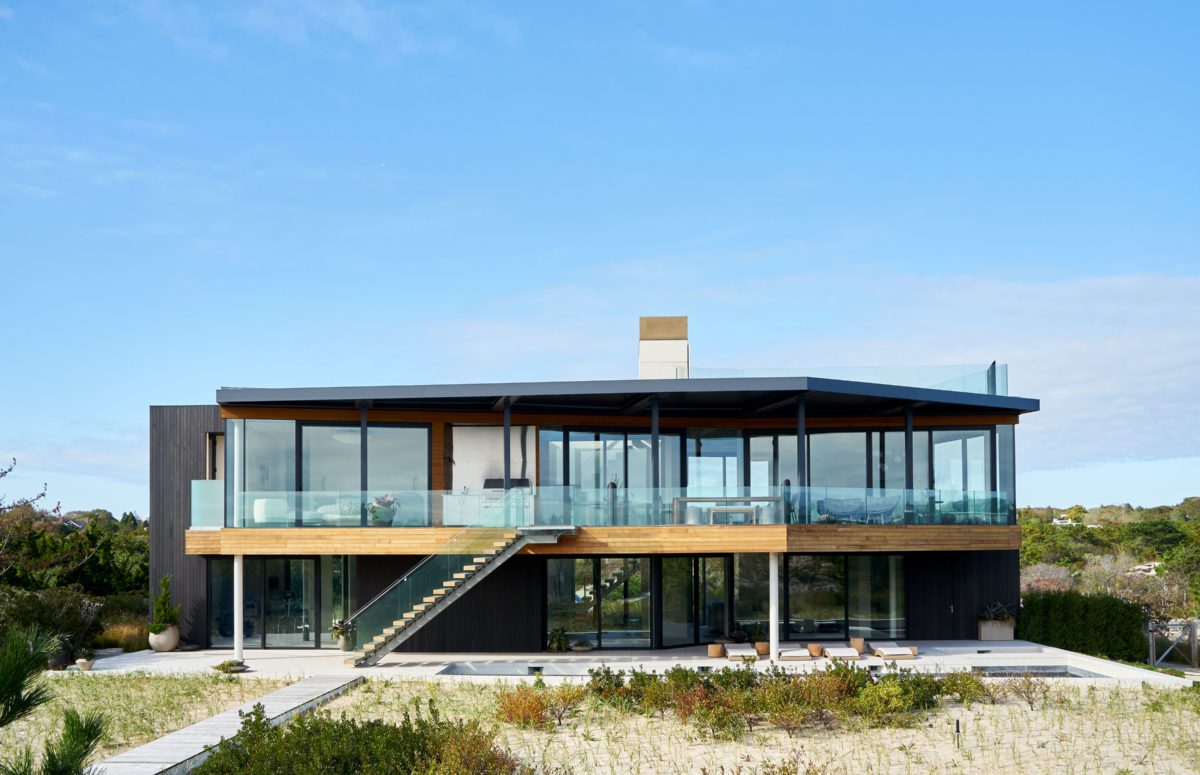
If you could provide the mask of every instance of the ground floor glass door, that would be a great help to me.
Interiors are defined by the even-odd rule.
[[[313,559],[281,559],[269,558],[264,561],[264,633],[266,646],[280,648],[307,648],[316,647],[320,628],[315,620],[316,612],[315,580],[316,564]]]

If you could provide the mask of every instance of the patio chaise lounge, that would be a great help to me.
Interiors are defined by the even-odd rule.
[[[915,658],[917,651],[917,647],[901,646],[894,642],[882,641],[872,641],[870,645],[874,656],[887,660],[910,660]]]
[[[814,658],[807,648],[787,648],[779,650],[779,659],[782,661],[808,661]]]
[[[843,645],[841,646],[828,646],[824,647],[822,652],[825,657],[836,660],[856,661],[860,659],[860,654],[856,649]]]
[[[725,646],[726,657],[731,660],[741,660],[746,658],[757,659],[757,652],[753,645],[745,644],[736,644],[730,643]]]

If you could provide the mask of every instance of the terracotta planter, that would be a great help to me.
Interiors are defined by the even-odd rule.
[[[175,625],[171,625],[159,633],[149,633],[149,644],[151,649],[156,652],[169,652],[174,650],[178,646],[180,638],[179,628]]]
[[[814,658],[822,656],[823,646],[819,643],[809,643],[806,648],[809,654]]]
[[[76,660],[76,665],[80,671],[91,671],[94,661],[95,660],[89,659],[83,659],[81,658]]]
[[[1010,641],[1014,639],[1015,620],[1011,618],[1004,620],[980,620],[978,623],[978,630],[979,640],[984,641]]]
[[[759,656],[767,656],[770,652],[770,645],[769,641],[764,641],[762,642],[755,642],[754,645],[756,652]]]
[[[865,639],[861,637],[853,637],[849,639],[849,646],[856,650],[861,655],[865,650]]]
[[[723,643],[713,643],[708,645],[707,652],[709,658],[720,658],[725,656],[725,648]]]

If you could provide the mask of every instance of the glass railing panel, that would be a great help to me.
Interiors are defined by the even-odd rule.
[[[224,526],[225,514],[224,491],[224,480],[192,480],[191,485],[191,519],[190,524],[191,528],[220,528]]]
[[[809,377],[987,394],[1007,395],[1007,366],[997,363],[993,378],[989,376],[990,365],[980,364],[953,365],[874,367],[837,367],[754,369],[736,369],[676,367],[676,379],[695,379],[769,377]]]
[[[508,530],[525,524],[529,500],[527,491],[516,489],[491,502],[470,525],[464,526],[434,552],[420,561],[380,594],[352,615],[359,644],[363,646],[398,621],[446,582],[451,580],[484,551],[492,549],[494,545]]]

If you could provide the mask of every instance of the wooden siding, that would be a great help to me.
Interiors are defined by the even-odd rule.
[[[532,544],[524,547],[523,554],[562,555],[667,554],[747,552],[926,552],[1011,550],[1020,548],[1019,526],[961,526],[943,525],[875,526],[835,525],[774,525],[752,526],[714,526],[624,527],[585,527],[553,544]],[[424,555],[434,552],[461,529],[449,527],[373,529],[369,528],[313,528],[234,528],[187,531],[187,553],[194,555],[305,555],[328,554],[374,555]]]
[[[593,427],[650,428],[650,418],[646,415],[607,415],[519,412],[519,406],[512,409],[512,424]],[[359,421],[359,410],[270,407],[221,406],[222,418]],[[368,413],[369,421],[424,423],[502,424],[502,412],[438,412],[371,409]],[[784,430],[795,427],[794,422],[779,418],[669,417],[660,417],[660,427],[666,429],[691,428],[734,428]],[[960,427],[1019,424],[1019,416],[1007,414],[988,414],[936,416],[915,414],[914,421],[915,428]],[[896,416],[839,417],[808,417],[806,423],[808,429],[851,428],[904,429],[904,418]]]
[[[171,575],[173,601],[181,606],[180,621],[181,636],[187,642],[203,645],[207,643],[207,584],[206,561],[197,552],[185,551],[185,534],[196,533],[187,529],[190,523],[191,480],[206,478],[207,434],[222,431],[223,425],[217,405],[193,406],[152,406],[149,413],[150,433],[150,593],[157,593],[160,577]]]

